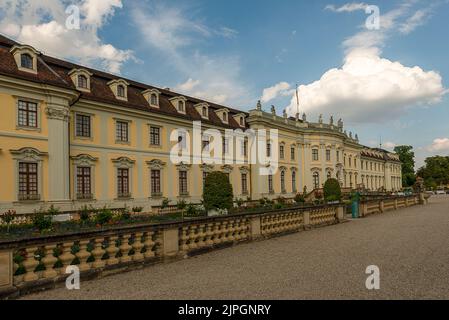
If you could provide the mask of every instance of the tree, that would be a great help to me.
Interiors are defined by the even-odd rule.
[[[324,197],[326,201],[337,201],[341,200],[341,189],[340,184],[337,179],[331,178],[326,181],[324,185],[323,191],[324,193]]]
[[[417,174],[424,179],[424,183],[426,187],[434,189],[438,186],[445,185],[449,184],[449,156],[435,156],[426,158],[425,163],[423,167],[419,169]]]
[[[414,170],[415,164],[415,155],[413,151],[413,146],[396,146],[393,151],[398,154],[399,158],[402,163],[402,178],[404,187],[408,187],[413,186],[416,181],[415,168]]]
[[[206,210],[227,209],[231,209],[233,205],[233,192],[232,185],[230,184],[228,176],[222,172],[212,172],[207,175],[203,192],[203,196],[204,204]]]

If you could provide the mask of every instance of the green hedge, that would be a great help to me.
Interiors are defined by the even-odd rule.
[[[228,176],[222,172],[212,172],[208,174],[205,181],[205,185],[203,191],[203,195],[204,205],[206,210],[223,209],[231,209],[233,206],[233,191],[232,186],[229,181]]]

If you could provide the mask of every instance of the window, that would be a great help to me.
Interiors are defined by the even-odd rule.
[[[150,127],[150,145],[156,146],[160,146],[160,128],[158,127]]]
[[[326,161],[330,162],[331,160],[331,150],[326,150]]]
[[[247,175],[246,173],[242,173],[241,176],[242,190],[242,194],[248,194],[248,188],[247,179]]]
[[[180,195],[187,195],[188,193],[187,175],[187,171],[179,171],[179,191]]]
[[[327,174],[327,180],[331,179],[332,178],[332,174],[331,171],[328,171]]]
[[[184,106],[184,101],[178,101],[178,111],[181,112],[185,112],[185,107],[184,109],[185,104]]]
[[[284,193],[286,192],[285,185],[285,171],[282,171],[280,176],[281,178],[281,192]]]
[[[295,147],[291,147],[291,160],[295,160]]]
[[[18,125],[24,127],[28,127],[37,128],[37,123],[38,125],[37,118],[38,117],[37,110],[38,112],[38,107],[36,103],[28,102],[19,100],[18,103]]]
[[[128,123],[123,121],[117,121],[116,124],[116,140],[120,142],[128,142]]]
[[[357,168],[357,160],[358,159],[354,158],[354,168]]]
[[[122,98],[126,97],[125,94],[125,87],[122,85],[118,85],[117,88],[117,95],[118,97],[122,97]]]
[[[21,66],[22,68],[33,69],[33,58],[28,54],[21,54]]]
[[[336,151],[337,162],[341,161],[340,160],[340,152],[338,151]]]
[[[268,187],[269,193],[274,193],[273,184],[273,177],[270,173],[270,175],[268,175]]]
[[[204,107],[202,109],[202,116],[206,118],[208,117],[207,109],[208,108]]]
[[[242,117],[240,117],[240,126],[244,126],[244,118]]]
[[[297,188],[296,187],[296,171],[293,171],[292,174],[292,192],[296,192]]]
[[[161,171],[159,170],[153,170],[152,168],[151,173],[151,182],[150,180],[151,186],[151,195],[153,196],[157,196],[161,195]]]
[[[205,151],[209,151],[210,139],[208,136],[204,136],[206,137],[203,137],[202,144],[202,150]]]
[[[128,198],[130,197],[129,186],[129,169],[127,168],[118,168],[117,175],[117,185],[118,189],[117,190],[118,194],[118,198]]]
[[[314,172],[313,175],[313,181],[314,187],[315,189],[319,189],[320,185],[319,177],[319,173],[318,172]]]
[[[76,136],[79,137],[90,137],[91,135],[91,125],[90,116],[86,115],[78,114],[76,114]]]
[[[88,80],[86,76],[82,75],[78,75],[78,86],[79,88],[88,89]]]
[[[280,151],[279,149],[280,153],[280,158],[283,159],[284,159],[284,147],[282,144],[280,147]]]
[[[267,148],[266,153],[267,157],[271,157],[271,143],[267,143],[266,150]]]
[[[19,162],[19,200],[39,200],[38,189],[38,163],[33,163]]]
[[[312,159],[313,161],[317,161],[319,160],[318,149],[312,149]]]
[[[229,152],[229,141],[228,139],[223,137],[222,140],[222,153],[224,154],[228,154]]]
[[[227,122],[227,114],[228,113],[224,112],[223,111],[222,118],[224,122]]]
[[[248,144],[248,140],[244,139],[242,144],[241,145],[241,155],[243,156],[247,156],[247,150]]]
[[[158,105],[158,98],[156,94],[154,92],[152,95],[151,93],[150,100],[150,104],[156,106]]]
[[[187,145],[186,132],[178,132],[178,143],[180,150],[186,149],[187,147]]]
[[[91,168],[89,167],[77,167],[77,198],[80,199],[88,199],[92,198],[91,181]]]

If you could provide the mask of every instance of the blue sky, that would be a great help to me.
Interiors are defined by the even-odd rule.
[[[279,114],[286,108],[291,115],[296,114],[295,85],[300,85],[300,113],[306,112],[309,120],[316,120],[321,112],[325,119],[342,117],[348,131],[357,132],[362,143],[374,146],[382,139],[384,146],[390,148],[396,144],[410,144],[414,146],[419,167],[425,157],[434,154],[448,155],[449,151],[449,114],[447,89],[449,85],[449,42],[446,37],[449,30],[449,4],[447,0],[425,1],[414,0],[357,2],[339,1],[271,1],[265,0],[163,1],[89,0],[63,1],[52,0],[38,1],[24,1],[0,0],[0,32],[25,43],[30,43],[45,53],[87,64],[150,84],[166,87],[245,110],[251,110],[260,98],[266,111],[274,104]],[[64,11],[71,4],[76,4],[81,12],[80,30],[67,30],[65,23],[67,15]],[[365,13],[366,5],[376,5],[380,11],[380,30],[366,30],[365,21],[370,15]]]

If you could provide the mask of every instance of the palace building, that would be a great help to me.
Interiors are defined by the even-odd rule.
[[[247,199],[293,197],[296,193],[321,188],[328,177],[338,179],[344,188],[395,191],[402,188],[401,163],[397,155],[381,149],[372,149],[360,144],[357,135],[347,134],[341,121],[323,121],[322,117],[315,123],[306,120],[306,115],[293,117],[275,115],[275,111],[265,112],[259,103],[254,110],[246,112],[176,93],[168,89],[158,88],[47,56],[31,47],[0,36],[0,173],[2,177],[0,187],[0,212],[13,208],[19,213],[31,213],[35,210],[52,204],[63,211],[75,210],[85,205],[99,207],[142,206],[147,212],[167,198],[175,203],[181,199],[191,202],[201,201],[204,179],[208,172],[219,170],[227,173],[232,184],[235,198]],[[260,164],[216,165],[183,163],[173,164],[170,159],[170,150],[183,140],[171,141],[171,134],[182,126],[190,133],[194,121],[200,121],[203,129],[216,129],[223,133],[226,129],[241,130],[278,129],[278,144],[268,143],[264,152],[270,153],[275,147],[279,160],[279,169],[272,175],[259,175]],[[223,153],[248,157],[248,146],[244,142],[240,148],[223,138]]]

